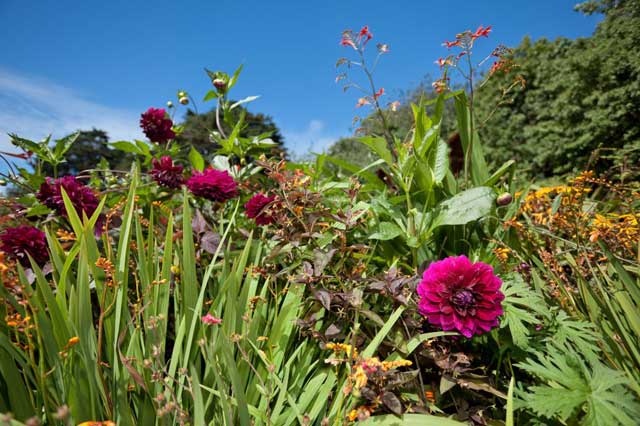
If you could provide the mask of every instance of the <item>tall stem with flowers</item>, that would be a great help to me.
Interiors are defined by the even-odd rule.
[[[356,35],[352,30],[344,30],[340,44],[346,47],[350,47],[354,49],[358,55],[359,60],[355,61],[345,58],[340,58],[337,63],[338,67],[345,65],[349,68],[356,65],[362,69],[367,79],[368,89],[352,81],[346,72],[340,73],[336,78],[336,83],[345,79],[344,91],[352,87],[364,93],[364,96],[359,99],[355,107],[359,108],[365,105],[372,105],[380,119],[383,128],[384,136],[387,141],[388,149],[396,162],[398,158],[398,154],[394,142],[394,137],[390,130],[387,120],[379,100],[385,93],[385,89],[381,87],[377,89],[374,81],[373,76],[381,55],[389,52],[389,48],[387,44],[378,43],[376,46],[378,52],[371,67],[367,66],[365,51],[367,43],[373,38],[373,35],[366,24]]]

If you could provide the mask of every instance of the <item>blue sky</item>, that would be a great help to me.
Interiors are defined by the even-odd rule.
[[[411,1],[264,1],[120,1],[50,1],[0,0],[0,39],[3,43],[0,58],[0,151],[9,148],[7,131],[38,140],[50,133],[59,136],[94,126],[108,131],[113,139],[143,138],[138,128],[139,114],[150,106],[161,107],[180,90],[187,90],[199,102],[211,84],[202,68],[232,72],[242,62],[245,67],[233,98],[261,95],[249,109],[270,114],[284,133],[288,147],[295,152],[320,151],[332,141],[350,133],[352,117],[363,112],[355,109],[358,92],[344,92],[334,81],[336,59],[352,52],[339,45],[341,30],[369,25],[375,42],[388,43],[392,51],[378,65],[376,81],[387,90],[386,101],[394,101],[400,91],[416,85],[427,75],[439,75],[434,60],[447,54],[441,43],[463,30],[493,25],[492,37],[480,40],[479,49],[488,52],[499,43],[515,47],[526,34],[534,39],[589,36],[600,17],[588,17],[573,11],[574,1],[558,0],[519,1],[511,0],[442,2],[429,0]],[[214,106],[198,103],[201,110]]]

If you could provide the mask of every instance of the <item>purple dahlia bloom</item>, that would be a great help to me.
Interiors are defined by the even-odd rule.
[[[178,189],[184,183],[183,168],[181,165],[174,165],[173,160],[168,156],[164,156],[159,160],[153,159],[152,162],[153,169],[149,172],[155,182],[156,181],[160,186],[174,189]]]
[[[504,313],[501,304],[505,297],[500,290],[502,282],[493,272],[493,268],[489,265],[481,262],[471,263],[466,256],[458,256],[431,263],[418,286],[417,291],[420,297],[419,304],[419,312],[426,317],[431,324],[439,327],[446,331],[456,330],[465,336],[469,338],[476,334],[481,334],[490,330],[498,325],[498,317]]]
[[[172,129],[173,123],[171,119],[167,115],[164,109],[149,108],[145,113],[141,114],[140,125],[144,133],[152,142],[161,143],[165,143],[176,136]]]
[[[220,171],[210,167],[201,172],[195,171],[186,184],[189,189],[194,195],[213,201],[223,202],[237,196],[238,194],[237,184],[232,177],[227,171]]]
[[[270,204],[275,200],[275,196],[267,197],[261,193],[257,193],[244,205],[247,217],[254,219],[257,225],[267,225],[273,223],[275,220],[274,213]]]
[[[27,254],[30,255],[39,266],[43,266],[49,258],[49,254],[47,250],[47,246],[45,233],[34,227],[23,225],[13,228],[7,228],[0,236],[1,245],[0,249],[6,253],[10,257],[18,261],[24,266],[31,266]]]
[[[37,199],[45,205],[64,217],[68,217],[62,194],[61,189],[63,187],[78,214],[81,218],[83,211],[89,217],[91,217],[99,205],[99,201],[91,188],[78,182],[74,176],[65,176],[57,179],[47,178],[36,195]]]

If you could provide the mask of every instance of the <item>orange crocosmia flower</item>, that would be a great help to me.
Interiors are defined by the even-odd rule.
[[[370,104],[369,100],[365,98],[359,98],[358,103],[356,105],[357,108],[361,107],[365,105]]]
[[[374,95],[374,99],[376,99],[376,100],[385,93],[384,88],[380,88]]]
[[[108,420],[106,421],[86,421],[79,424],[77,425],[80,426],[115,426],[117,425],[113,422]]]

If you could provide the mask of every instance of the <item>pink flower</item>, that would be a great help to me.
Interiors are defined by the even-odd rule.
[[[444,47],[445,45],[448,49],[455,46],[460,46],[461,43],[460,40],[457,40],[453,42],[445,41],[443,44]]]
[[[439,327],[446,331],[455,330],[469,338],[476,334],[481,334],[490,330],[498,325],[498,317],[504,313],[501,306],[504,296],[500,290],[502,282],[494,273],[491,266],[481,262],[471,263],[466,256],[452,257],[432,263],[425,272],[417,290],[420,297],[419,304],[419,312],[426,317],[431,324]]]
[[[474,40],[482,36],[487,37],[488,37],[490,32],[491,32],[492,26],[489,26],[485,28],[484,29],[482,25],[480,26],[479,26],[475,33],[472,34],[471,37]]]
[[[440,58],[436,61],[434,62],[441,68],[442,68],[446,65],[452,65],[451,59],[448,57],[446,58]]]
[[[164,109],[149,108],[146,112],[141,115],[140,124],[141,127],[146,136],[153,142],[160,143],[165,143],[176,136],[172,129],[173,123],[171,119],[167,115]]]
[[[45,233],[31,226],[22,225],[14,228],[7,228],[0,236],[1,245],[0,249],[10,257],[18,261],[24,266],[30,266],[29,254],[39,266],[43,266],[49,258]]]
[[[217,325],[221,323],[222,319],[214,317],[211,313],[207,313],[207,314],[201,317],[201,319],[202,323],[210,325]]]
[[[359,98],[357,103],[356,106],[358,108],[371,103],[369,101],[366,97],[362,97],[364,98]]]
[[[155,181],[161,186],[174,189],[178,189],[184,183],[183,168],[181,165],[174,165],[173,160],[168,156],[163,156],[159,161],[155,159],[152,160],[152,169],[149,173],[153,179]]]
[[[362,42],[363,38],[364,40],[363,45],[366,45],[367,42],[373,38],[373,34],[369,31],[368,26],[365,25],[360,31],[357,38],[358,42]]]
[[[232,177],[227,171],[220,171],[210,167],[202,172],[194,172],[191,178],[187,181],[186,185],[193,194],[200,197],[213,201],[223,202],[238,196],[237,184]]]
[[[247,217],[254,219],[257,225],[267,225],[273,223],[275,219],[272,209],[274,207],[272,204],[275,199],[275,196],[268,197],[260,193],[257,193],[244,205]]]
[[[340,44],[343,46],[350,46],[354,49],[357,49],[357,47],[351,37],[351,36],[345,33],[342,38]]]

